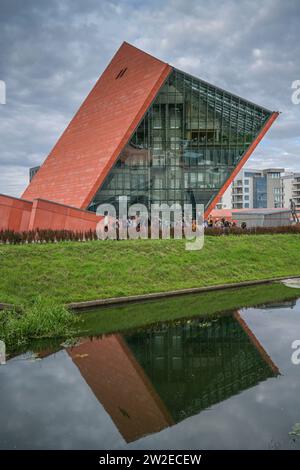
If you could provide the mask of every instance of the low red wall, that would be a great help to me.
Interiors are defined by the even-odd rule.
[[[66,230],[77,231],[82,231],[95,230],[98,222],[101,218],[95,214],[95,213],[57,203],[41,199],[34,199],[32,209],[29,225],[29,230],[38,229]]]
[[[28,229],[32,206],[33,202],[29,201],[12,197],[6,195],[0,194],[0,230],[7,229],[17,231],[27,231]]]
[[[0,194],[0,230],[26,231],[36,229],[68,230],[75,231],[82,231],[95,230],[98,223],[101,217],[92,212],[79,209],[45,200],[39,199],[34,200],[33,202]]]

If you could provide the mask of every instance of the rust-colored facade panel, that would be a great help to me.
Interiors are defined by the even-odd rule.
[[[27,231],[29,226],[29,222],[32,208],[32,202],[25,200],[12,197],[5,195],[0,194],[0,230],[4,230],[9,229],[18,232],[23,231]]]
[[[153,57],[124,42],[78,111],[25,191],[22,197],[30,200],[41,198],[81,208],[86,208],[113,165],[141,119],[172,69],[169,65]]]

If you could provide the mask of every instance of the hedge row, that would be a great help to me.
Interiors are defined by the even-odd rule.
[[[272,234],[300,234],[300,224],[296,224],[294,225],[283,226],[275,227],[259,227],[247,228],[243,229],[240,227],[235,226],[233,227],[226,227],[222,228],[218,227],[208,228],[205,229],[205,235],[217,236],[226,234],[239,235]]]
[[[10,230],[4,230],[0,231],[0,243],[16,244],[35,243],[51,243],[65,241],[80,241],[97,240],[97,236],[96,232],[91,230],[89,231],[83,232],[64,230],[41,230],[38,229],[30,231],[22,232],[17,232]]]
[[[53,243],[65,241],[89,241],[98,239],[96,231],[91,230],[83,232],[64,230],[37,230],[22,232],[16,232],[9,230],[0,230],[0,243],[5,244],[16,244],[39,243]],[[259,227],[243,229],[239,227],[226,227],[222,228],[216,227],[205,229],[205,235],[209,236],[232,235],[278,234],[300,234],[300,224],[277,227]],[[171,239],[174,231],[171,228]],[[150,230],[149,228],[149,239],[150,237]]]

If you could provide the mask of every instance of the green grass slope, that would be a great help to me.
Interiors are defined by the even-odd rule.
[[[300,236],[296,234],[284,235],[257,235],[206,237],[204,248],[199,251],[186,251],[184,240],[145,240],[77,242],[64,242],[55,244],[27,245],[0,245],[0,302],[13,303],[19,305],[32,301],[38,295],[63,303],[129,295],[141,294],[243,281],[285,276],[300,275]]]

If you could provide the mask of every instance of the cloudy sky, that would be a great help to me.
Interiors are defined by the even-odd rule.
[[[5,81],[7,90],[6,105],[0,105],[0,193],[20,196],[28,181],[28,169],[43,161],[120,44],[125,40],[177,67],[273,110],[280,110],[282,114],[250,160],[248,166],[255,167],[278,166],[300,171],[300,105],[292,104],[292,82],[300,79],[300,0],[72,0],[0,0],[0,80]]]

